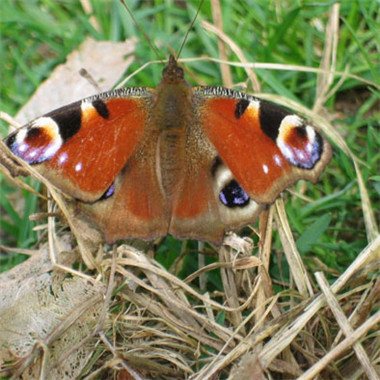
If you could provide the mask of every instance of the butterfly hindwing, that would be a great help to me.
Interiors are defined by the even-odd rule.
[[[161,190],[156,173],[157,160],[154,149],[149,146],[158,142],[154,136],[150,136],[145,145],[140,143],[137,149],[116,178],[113,185],[113,193],[108,197],[104,197],[98,201],[91,204],[80,204],[81,209],[103,230],[106,241],[113,242],[120,239],[132,238],[152,239],[158,236],[163,236],[168,233],[169,213],[166,200]]]

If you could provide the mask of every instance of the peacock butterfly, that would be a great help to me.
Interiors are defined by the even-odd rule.
[[[274,104],[240,92],[221,87],[191,87],[184,78],[183,69],[179,67],[175,58],[171,55],[158,88],[124,88],[99,94],[60,108],[34,120],[11,134],[5,139],[5,143],[14,154],[33,166],[59,189],[76,200],[77,207],[89,217],[103,232],[106,241],[110,242],[130,237],[150,240],[168,234],[181,238],[193,238],[219,243],[225,231],[234,230],[255,221],[265,205],[272,203],[284,189],[300,179],[305,179],[315,182],[329,161],[332,153],[330,145],[318,131],[298,116]]]

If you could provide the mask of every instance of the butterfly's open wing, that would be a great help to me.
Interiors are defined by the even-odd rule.
[[[104,230],[107,241],[112,241],[129,236],[148,238],[151,230],[153,235],[167,233],[168,218],[163,199],[155,173],[155,146],[157,138],[151,130],[151,110],[155,90],[138,88],[128,88],[104,93],[66,106],[37,119],[8,136],[5,141],[13,153],[32,165],[54,185],[79,201],[79,206]]]
[[[199,88],[194,90],[206,99],[200,109],[200,116],[207,136],[218,152],[222,161],[230,170],[236,180],[250,197],[258,203],[272,203],[281,192],[301,178],[315,182],[331,158],[331,147],[324,137],[314,128],[299,117],[276,105],[238,92],[222,88]]]
[[[190,130],[188,139],[194,147],[186,154],[190,157],[183,176],[181,189],[174,210],[169,232],[179,236],[186,236],[191,232],[193,236],[213,241],[220,241],[224,231],[233,230],[253,222],[257,217],[265,204],[273,202],[283,189],[301,179],[316,180],[331,157],[331,148],[325,139],[312,127],[308,125],[300,118],[275,105],[241,93],[223,88],[213,88],[202,87],[193,89],[194,120]],[[192,164],[193,151],[197,151],[197,165]]]
[[[220,243],[225,232],[235,230],[254,221],[262,210],[262,206],[250,198],[234,178],[231,172],[222,160],[220,153],[207,134],[206,116],[208,112],[212,113],[216,110],[206,108],[207,99],[199,90],[191,91],[192,98],[189,107],[189,114],[185,123],[186,127],[184,135],[186,139],[184,146],[184,158],[180,166],[182,170],[175,176],[176,190],[172,200],[172,216],[169,228],[169,233],[178,237],[190,237],[216,243]],[[237,148],[232,141],[229,149]],[[229,137],[220,135],[221,140]],[[225,132],[221,128],[220,133]]]

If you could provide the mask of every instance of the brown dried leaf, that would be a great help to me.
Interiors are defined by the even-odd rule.
[[[67,58],[67,62],[56,67],[51,75],[37,90],[26,105],[24,105],[16,116],[16,120],[22,124],[26,123],[33,119],[54,109],[94,94],[98,92],[90,82],[90,81],[80,75],[80,70],[84,68],[93,78],[103,91],[109,90],[116,84],[133,60],[131,55],[134,51],[135,44],[135,40],[131,39],[123,42],[96,41],[89,38],[80,45],[79,49],[72,52]]]

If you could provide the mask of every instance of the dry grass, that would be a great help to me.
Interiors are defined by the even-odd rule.
[[[51,231],[52,245],[32,253],[31,259],[2,276],[1,304],[7,308],[2,311],[0,337],[2,342],[3,373],[23,374],[24,378],[38,378],[43,374],[49,378],[111,378],[117,373],[128,373],[131,378],[182,378],[203,379],[217,376],[235,378],[253,369],[261,376],[279,375],[286,378],[313,379],[319,372],[323,378],[359,378],[365,376],[375,380],[379,369],[379,335],[380,311],[375,312],[378,307],[380,287],[379,277],[373,276],[379,268],[380,236],[367,246],[346,271],[329,287],[321,271],[314,275],[323,292],[316,293],[316,282],[294,258],[289,263],[296,285],[281,293],[273,294],[265,251],[271,233],[270,226],[259,250],[259,259],[251,255],[251,245],[248,241],[231,235],[218,250],[220,264],[211,266],[189,279],[183,281],[142,252],[126,245],[110,248],[96,263],[97,271],[72,271],[71,266],[77,257],[66,235],[60,236]],[[218,269],[222,272],[223,292],[202,293],[194,285],[199,275]],[[284,227],[277,216],[277,228],[281,231]],[[272,225],[271,212],[268,217],[268,225]],[[289,255],[297,255],[289,246]],[[57,264],[52,264],[52,250]],[[29,318],[34,319],[38,329],[31,323]]]

